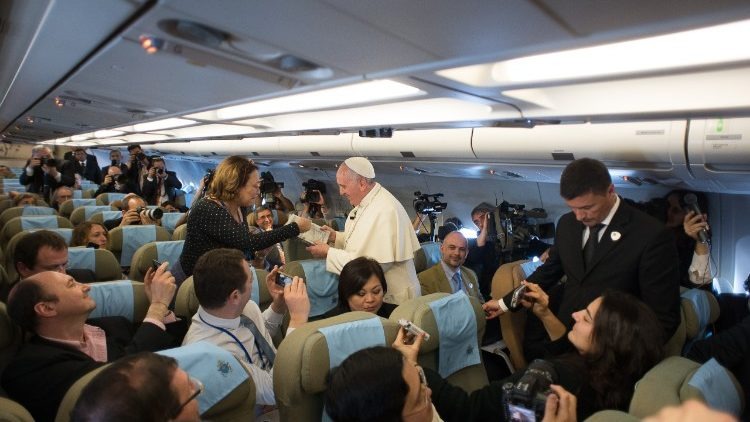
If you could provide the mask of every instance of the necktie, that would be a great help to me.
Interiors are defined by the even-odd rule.
[[[262,358],[268,362],[268,367],[272,367],[275,359],[275,352],[266,339],[262,335],[253,321],[248,317],[244,315],[240,315],[240,323],[251,331],[254,337],[255,344],[258,348]],[[263,365],[264,369],[267,365]]]
[[[460,291],[462,287],[462,280],[460,272],[456,272],[452,277],[453,287],[453,291],[454,293]],[[468,291],[467,294],[469,293]]]
[[[605,226],[600,223],[590,228],[589,236],[585,245],[584,244],[583,253],[585,268],[588,269],[594,257],[596,248],[599,242],[598,238],[598,234],[600,230]]]

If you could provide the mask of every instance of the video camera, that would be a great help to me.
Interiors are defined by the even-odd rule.
[[[439,198],[445,196],[441,193],[431,194],[422,194],[419,190],[414,193],[415,197],[413,204],[415,211],[420,214],[431,215],[439,214],[440,213],[447,208],[448,204],[445,202],[440,202]]]
[[[40,160],[42,162],[40,163],[49,167],[56,167],[57,165],[57,160],[54,158],[48,158],[44,159],[44,158]]]
[[[503,405],[507,421],[541,421],[544,417],[547,396],[552,393],[550,385],[557,382],[557,373],[552,364],[544,360],[537,359],[530,364],[520,379],[515,383],[504,383],[503,388]]]
[[[316,203],[321,200],[320,195],[326,193],[326,187],[324,183],[320,181],[313,179],[308,179],[308,181],[302,183],[304,189],[304,194],[302,197],[302,202],[305,203],[309,202],[312,203]]]
[[[271,204],[275,202],[275,198],[273,193],[280,189],[284,187],[284,182],[275,182],[274,178],[270,171],[261,173],[261,180],[260,191],[266,204]]]
[[[534,219],[543,219],[547,217],[547,211],[541,208],[535,208],[528,210],[524,204],[514,204],[504,201],[494,209],[489,210],[488,231],[488,239],[494,239],[497,252],[502,255],[504,263],[522,259],[526,259],[531,255],[539,255],[548,245],[538,240],[543,230],[550,231],[544,224],[538,224]]]

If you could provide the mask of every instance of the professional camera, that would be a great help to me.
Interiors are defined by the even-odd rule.
[[[273,193],[280,189],[284,187],[284,182],[275,182],[273,175],[269,172],[261,172],[261,180],[260,191],[266,204],[271,204],[275,202],[275,198]]]
[[[304,189],[304,194],[302,197],[302,202],[304,203],[308,202],[312,203],[316,203],[321,200],[320,195],[326,193],[326,187],[324,183],[314,179],[308,179],[308,181],[302,183]]]
[[[550,385],[557,382],[557,374],[552,364],[540,359],[536,359],[528,366],[523,375],[516,383],[507,383],[503,385],[503,405],[507,421],[541,421],[544,415],[547,396],[552,393]]]
[[[545,224],[540,224],[535,220],[547,218],[547,212],[541,208],[535,208],[528,210],[524,204],[514,204],[504,201],[489,213],[488,239],[494,239],[497,251],[502,257],[504,262],[509,262],[521,259],[526,259],[534,255],[538,255],[537,249],[549,247],[538,239],[541,237],[546,238],[549,231]],[[540,236],[543,231],[546,236]]]
[[[46,159],[41,159],[41,164],[45,165],[49,167],[56,167],[57,165],[57,160],[54,158],[48,158]]]
[[[136,154],[136,159],[139,161],[143,161],[147,156],[142,152],[140,152]]]
[[[152,220],[158,220],[162,218],[163,214],[163,210],[160,208],[153,208],[137,207],[136,212],[140,214],[140,213],[145,211],[145,215]]]
[[[431,215],[438,214],[447,208],[447,202],[440,202],[439,198],[445,196],[441,193],[433,194],[422,194],[419,190],[414,193],[415,197],[413,203],[415,211],[420,214]]]

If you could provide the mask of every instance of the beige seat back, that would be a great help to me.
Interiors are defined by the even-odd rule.
[[[174,263],[178,261],[184,244],[184,240],[175,241],[171,241],[150,242],[143,245],[137,250],[133,256],[129,274],[128,275],[131,280],[143,281],[148,268],[152,266],[154,260],[162,262],[168,261],[170,269]]]
[[[95,214],[100,213],[107,211],[117,211],[110,206],[106,205],[88,205],[75,208],[72,212],[70,216],[70,220],[73,225],[76,226],[82,223],[91,219]],[[122,214],[118,210],[118,218]]]
[[[0,244],[5,245],[17,234],[25,230],[44,228],[73,228],[73,226],[69,220],[63,217],[55,215],[56,216],[43,216],[27,217],[23,216],[10,219],[0,231]]]
[[[102,224],[106,221],[116,219],[122,217],[122,211],[116,210],[114,206],[110,206],[109,205],[110,209],[105,211],[97,212],[92,213],[86,221],[90,221],[95,223]]]
[[[415,252],[414,261],[415,268],[417,273],[421,272],[433,266],[439,262],[441,258],[440,251],[440,243],[436,242],[425,242],[420,245],[421,247]]]
[[[121,200],[125,195],[121,193],[102,193],[95,198],[97,205],[109,205],[113,202]]]
[[[63,216],[70,219],[72,213],[76,208],[84,206],[96,206],[96,200],[91,198],[87,198],[75,199],[76,198],[64,201],[59,207],[59,215]]]
[[[309,300],[310,298],[311,307],[309,316],[311,320],[320,319],[337,313],[338,293],[338,275],[330,272],[326,271],[325,259],[308,259],[308,260],[292,261],[287,261],[284,271],[291,276],[297,276],[305,279]]]
[[[34,422],[34,420],[30,413],[20,404],[10,399],[4,397],[0,397],[0,421],[7,422]]]
[[[702,365],[683,357],[672,356],[661,362],[645,374],[643,378],[636,384],[635,391],[629,407],[629,413],[640,418],[655,414],[662,408],[666,406],[678,405],[687,400],[696,399],[716,409],[739,415],[744,407],[744,396],[742,387],[732,373],[719,365],[714,360]],[[718,395],[725,408],[721,408],[717,401],[712,400]]]
[[[318,331],[320,328],[373,318],[373,314],[364,312],[350,312],[341,315],[308,323],[296,329],[286,337],[279,347],[274,366],[274,390],[282,421],[309,422],[321,420],[324,404],[324,395],[326,388],[326,378],[330,370],[330,359],[328,344],[323,334]],[[385,346],[392,344],[397,334],[398,326],[395,322],[376,317],[382,323],[385,339]]]
[[[713,323],[719,318],[719,305],[715,296],[707,291],[699,289],[687,289],[683,288],[681,292],[681,321],[675,332],[665,346],[667,356],[680,356],[687,344],[702,338],[708,325]]]
[[[183,224],[175,228],[172,234],[172,240],[184,240],[186,239],[187,229],[187,224]]]
[[[194,286],[193,278],[191,275],[181,284],[176,295],[175,304],[175,314],[191,318],[197,312],[199,305]],[[251,299],[256,302],[262,311],[268,308],[271,304],[272,298],[265,282],[266,277],[268,273],[264,270],[260,269],[255,269],[255,273],[257,277],[253,282],[253,287],[254,291],[251,295]],[[255,294],[257,285],[257,295]]]
[[[431,337],[429,341],[424,342],[420,350],[419,363],[424,367],[438,371],[438,359],[440,339],[439,328],[430,303],[448,297],[448,293],[436,293],[411,299],[398,306],[392,313],[389,319],[395,323],[402,318],[411,321],[429,333]],[[452,374],[446,378],[450,383],[460,387],[466,391],[471,392],[487,385],[489,381],[482,363],[466,367]],[[478,350],[480,346],[485,327],[485,316],[480,304],[476,298],[471,297],[469,300],[472,307],[471,311],[476,321],[477,330],[476,337],[476,343],[472,344]]]
[[[53,215],[57,214],[54,209],[49,207],[32,206],[30,207],[22,206],[20,207],[12,207],[7,209],[0,214],[0,229],[11,219],[17,217],[25,216],[44,215]]]
[[[527,363],[524,357],[523,350],[523,346],[526,318],[526,312],[522,311],[518,312],[506,312],[498,318],[502,334],[503,339],[510,353],[510,358],[516,370],[520,370],[526,367]],[[492,280],[491,294],[493,299],[500,299],[519,286],[525,277],[521,264],[529,261],[526,260],[521,260],[501,265],[495,273]],[[491,320],[487,323],[499,323],[494,320]]]
[[[96,249],[81,247],[70,247],[68,250],[68,268],[81,269],[87,269],[93,271],[96,281],[110,281],[119,280],[123,278],[122,270],[117,259],[111,251],[104,249]],[[89,262],[85,259],[77,259],[79,254],[93,254],[93,262]]]
[[[154,238],[148,238],[144,237],[137,231],[133,231],[128,228],[130,226],[117,227],[109,232],[108,249],[114,253],[122,267],[129,267],[138,248],[149,242],[156,241],[167,241],[171,239],[171,236],[167,230],[159,226],[150,225],[148,226],[132,226],[135,227],[153,227],[154,231]],[[129,241],[133,248],[131,257],[124,256],[123,251]],[[129,236],[132,231],[133,238],[125,238],[125,236]]]

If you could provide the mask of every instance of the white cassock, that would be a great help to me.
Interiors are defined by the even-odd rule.
[[[406,300],[422,295],[414,264],[414,253],[420,246],[407,213],[398,200],[377,182],[374,188],[364,197],[360,204],[351,211],[346,221],[344,232],[337,232],[334,247],[330,248],[326,260],[327,271],[339,274],[346,263],[357,257],[366,256],[374,259],[380,263],[384,271],[387,284],[387,292],[383,300],[389,303],[400,304]]]

